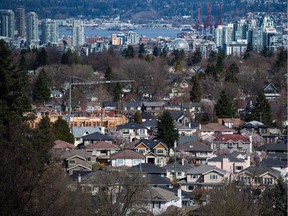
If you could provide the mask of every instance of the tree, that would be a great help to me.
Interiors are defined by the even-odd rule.
[[[106,69],[105,73],[104,77],[105,75],[105,80],[112,80],[112,69],[109,65]]]
[[[215,62],[217,59],[217,52],[213,51],[211,51],[208,58],[208,62]]]
[[[225,81],[230,82],[237,83],[238,81],[237,75],[239,74],[239,68],[238,66],[235,62],[231,64],[227,70],[225,76]]]
[[[260,54],[265,57],[272,57],[273,56],[273,52],[270,50],[269,49],[269,48],[265,46],[261,52]]]
[[[256,99],[256,101],[251,113],[250,119],[252,120],[256,120],[261,122],[268,126],[270,126],[272,122],[271,108],[269,103],[265,97],[265,96],[263,92],[261,90]]]
[[[39,74],[35,83],[33,87],[33,98],[35,101],[42,102],[50,98],[51,91],[48,84],[48,80],[47,77],[46,72],[43,68],[39,73]]]
[[[0,92],[0,123],[9,123],[13,119],[23,120],[23,118],[27,118],[23,114],[26,112],[30,111],[31,107],[30,101],[28,95],[28,79],[27,74],[24,69],[23,71],[17,67],[18,65],[13,62],[12,53],[7,44],[4,40],[0,40]]]
[[[194,52],[192,56],[191,61],[193,65],[200,63],[202,59],[202,54],[199,48],[197,48],[195,52]]]
[[[99,190],[92,196],[93,204],[93,215],[100,216],[124,216],[128,214],[134,215],[138,215],[140,212],[143,213],[143,208],[140,207],[147,196],[148,188],[148,181],[147,177],[143,177],[143,173],[121,172],[115,171],[109,172],[104,171],[97,173],[97,181],[91,183]]]
[[[178,130],[177,130],[173,119],[169,111],[165,110],[159,118],[157,124],[157,133],[156,138],[162,140],[167,144],[169,148],[173,148],[174,146],[174,142],[177,141],[178,141],[179,135]]]
[[[116,83],[116,84],[113,90],[113,99],[114,101],[118,101],[120,100],[122,96],[122,92],[123,90],[120,84],[121,83]]]
[[[282,177],[280,177],[277,181],[277,183],[273,186],[275,187],[267,187],[264,191],[260,199],[260,214],[264,216],[275,215],[283,215],[283,216],[287,214],[287,185],[284,181]]]
[[[140,58],[142,58],[145,53],[145,47],[143,43],[141,43],[139,47],[138,53]]]
[[[52,126],[52,129],[55,136],[55,139],[58,140],[58,139],[64,141],[68,142],[73,144],[75,140],[73,134],[70,133],[70,131],[69,127],[67,123],[63,118],[59,116],[58,118]]]
[[[191,80],[192,88],[190,92],[190,100],[193,102],[199,102],[201,101],[202,93],[200,84],[198,76],[193,76]]]
[[[227,117],[225,118],[230,118],[235,116],[235,112],[236,112],[233,104],[229,98],[227,97],[226,92],[222,90],[220,94],[220,97],[215,106],[216,112],[217,117],[221,117],[222,118]]]
[[[153,55],[155,56],[159,56],[159,49],[156,45],[153,49]]]
[[[134,114],[134,122],[138,124],[142,124],[143,123],[141,115],[141,113],[137,110]]]
[[[218,53],[217,59],[215,67],[217,73],[222,73],[224,69],[224,53]]]
[[[36,64],[35,69],[36,69],[41,66],[43,66],[47,64],[48,56],[47,52],[46,52],[45,48],[41,48],[40,51],[41,52],[37,52],[36,59]]]
[[[125,49],[124,54],[125,58],[133,58],[135,54],[135,53],[134,49],[132,45],[127,45],[129,46]]]
[[[246,60],[250,57],[250,52],[253,51],[253,46],[251,42],[250,41],[247,45],[247,48],[244,54],[243,58]]]

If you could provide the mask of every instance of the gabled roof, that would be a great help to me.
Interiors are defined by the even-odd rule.
[[[175,163],[173,162],[168,164],[162,167],[167,171],[174,171],[175,167],[176,169],[176,171],[186,171],[194,167],[193,165],[186,163],[183,164],[185,165],[180,164],[178,161]]]
[[[81,158],[86,158],[88,156],[88,152],[87,154],[86,150],[82,149],[74,149],[70,151],[67,151],[63,152],[62,156],[61,154],[61,158],[66,159],[67,159],[71,158],[75,156],[79,156]]]
[[[160,175],[154,174],[151,174],[147,175],[147,176],[149,180],[149,184],[155,186],[155,185],[160,186],[160,185],[164,186],[162,185],[166,186],[170,186],[171,184],[170,180],[166,177],[161,177]]]
[[[172,119],[176,121],[182,117],[184,117],[184,115],[183,111],[173,110],[168,110],[172,118]]]
[[[145,159],[145,156],[139,153],[129,149],[124,149],[126,150],[120,151],[111,155],[110,158],[111,160],[116,159]]]
[[[140,140],[135,146],[135,148],[139,145],[144,144],[144,145],[148,147],[146,148],[153,149],[159,144],[163,145],[164,147],[164,148],[168,149],[167,145],[162,141],[158,140],[148,140],[142,139],[144,140]]]
[[[99,132],[94,132],[96,133],[89,134],[85,136],[82,137],[83,141],[89,140],[96,141],[110,141],[114,140],[110,137],[111,136],[105,135]]]
[[[151,120],[145,120],[147,121],[143,122],[143,126],[149,128],[147,127],[152,127],[156,128],[158,121],[155,119]]]
[[[53,149],[56,150],[66,149],[70,149],[70,150],[75,148],[75,147],[74,145],[64,141],[60,140],[56,140],[55,142],[54,140],[54,144]]]
[[[144,120],[156,120],[157,118],[157,117],[149,113],[145,112],[141,112],[141,118]]]
[[[265,144],[263,145],[262,145],[256,148],[258,149],[255,150],[260,151],[264,150],[271,151],[286,151],[287,153],[287,144]]]
[[[224,175],[226,172],[225,170],[217,168],[217,167],[204,164],[201,165],[197,167],[192,168],[187,171],[187,174],[201,174],[201,175],[214,171],[220,174]]]
[[[250,143],[250,142],[249,138],[246,137],[240,134],[221,134],[220,136],[216,136],[214,140],[214,142],[238,142],[240,141],[244,143]]]
[[[124,103],[124,107],[141,107],[142,103],[143,102],[138,101],[140,102],[126,102]]]
[[[77,127],[73,126],[71,129],[71,131],[74,136],[74,137],[78,138],[76,137],[81,137],[85,135],[91,134],[95,132],[100,132],[100,129],[97,127]]]
[[[117,107],[117,102],[103,102],[103,108],[108,107]]]
[[[128,122],[128,123],[120,125],[117,126],[117,130],[126,129],[146,129],[146,130],[148,129],[141,124],[137,124],[134,122]]]
[[[252,165],[245,169],[240,172],[239,175],[245,173],[251,176],[255,176],[256,177],[261,176],[267,173],[275,177],[276,178],[278,178],[280,174],[280,171],[274,169],[264,165],[260,163],[259,166],[256,166]]]
[[[178,145],[181,145],[186,143],[190,141],[197,141],[198,137],[197,139],[197,136],[179,136]]]
[[[275,93],[279,93],[278,89],[271,83],[269,82],[265,82],[265,84],[263,88],[264,93],[272,93],[270,92]]]
[[[181,189],[182,199],[183,200],[194,200],[194,196],[195,197],[193,193],[182,190]],[[162,188],[172,192],[176,194],[178,194],[178,188],[172,187],[174,188],[168,188],[170,187],[163,188],[165,187],[159,186]]]
[[[98,150],[120,150],[120,147],[116,145],[109,143],[108,143],[104,141],[99,141],[99,142],[87,145],[85,148],[88,150],[95,150],[93,149]]]
[[[161,107],[166,103],[162,102],[143,102],[144,106],[149,107]]]
[[[191,151],[195,152],[196,150],[196,152],[200,151],[205,152],[212,152],[212,149],[208,146],[203,143],[200,142],[196,140],[194,141],[189,141],[184,144],[180,145],[176,147],[176,151],[182,151],[193,152]]]
[[[88,164],[84,162],[79,163],[75,164],[75,166],[68,168],[67,171],[69,171],[75,169],[77,167],[81,167],[87,170],[87,171],[91,171],[92,169],[86,165]]]
[[[217,157],[215,157],[208,159],[208,162],[222,162],[224,158],[226,158],[231,162],[244,162],[246,161],[237,158],[230,154],[226,155],[223,154]]]
[[[269,159],[264,159],[259,163],[263,164],[268,167],[278,167],[282,168],[283,167],[287,167],[288,165],[286,162],[276,159],[268,158]]]
[[[141,172],[149,174],[166,174],[166,170],[163,168],[151,163],[142,163],[140,164],[139,164],[128,169],[128,171],[135,172],[135,171],[137,172]]]
[[[232,129],[220,124],[216,123],[208,123],[210,124],[201,125],[201,127],[200,131],[212,131],[210,132],[216,131],[220,131],[224,132],[225,131],[233,132],[236,131]]]
[[[178,200],[179,198],[175,193],[164,189],[159,187],[154,187],[156,188],[152,188],[150,189],[151,195],[151,200],[156,201],[164,201],[168,202],[174,200]]]

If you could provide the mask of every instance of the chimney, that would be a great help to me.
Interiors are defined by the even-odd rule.
[[[81,183],[81,175],[79,173],[78,178],[78,183]]]
[[[185,162],[184,158],[183,157],[181,161],[182,165],[183,166]]]
[[[201,124],[199,122],[199,130],[201,130]]]
[[[180,200],[179,201],[180,206],[177,207],[183,208],[182,207],[182,195],[181,184],[179,184],[179,189],[178,187],[177,195]]]

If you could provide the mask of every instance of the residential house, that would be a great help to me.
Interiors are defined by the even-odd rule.
[[[125,124],[119,125],[117,127],[117,131],[121,131],[120,132],[123,138],[129,140],[129,142],[131,142],[136,139],[148,139],[149,135],[148,133],[148,129],[141,124],[137,124],[134,122],[130,122]]]
[[[196,128],[192,128],[188,127],[191,125],[189,123],[189,126],[184,125],[180,123],[176,122],[175,124],[176,128],[177,129],[180,136],[192,136],[197,133],[195,132],[197,131]]]
[[[67,172],[71,175],[76,171],[91,171],[92,169],[92,164],[90,155],[83,149],[73,149],[75,150],[67,151],[63,152],[63,153],[61,156],[61,157],[64,161],[64,165]]]
[[[242,152],[243,153],[250,154],[252,150],[252,144],[248,138],[240,134],[218,134],[220,135],[215,135],[215,139],[212,142],[212,149],[218,152],[218,153],[224,150],[230,153],[234,151]]]
[[[186,177],[187,170],[188,170],[194,167],[193,165],[189,164],[184,160],[181,161],[183,162],[176,161],[168,164],[163,167],[166,171],[166,175],[172,182],[175,178],[177,179],[181,179]]]
[[[147,210],[152,212],[153,215],[159,215],[166,211],[168,207],[175,206],[181,208],[182,208],[182,197],[181,190],[177,191],[177,193],[170,191],[160,187],[154,187],[150,189],[146,198],[148,202],[146,206]]]
[[[226,181],[225,176],[226,171],[222,169],[217,168],[217,167],[204,164],[201,165],[193,168],[192,168],[187,171],[187,177],[177,182],[181,185],[182,190],[190,192],[196,189],[214,189],[223,187],[223,186],[225,182]]]
[[[83,143],[83,141],[82,137],[86,135],[91,134],[95,132],[100,132],[100,131],[99,127],[77,127],[73,126],[71,129],[71,133],[72,133],[75,139],[74,145],[77,146],[79,144]]]
[[[102,104],[102,108],[103,108],[108,111],[116,110],[118,106],[118,103],[116,102],[103,102]]]
[[[142,105],[142,111],[145,111],[152,114],[158,114],[162,112],[163,110],[164,104],[166,103],[162,102],[152,102],[148,101],[150,102],[143,102]]]
[[[205,135],[212,135],[216,133],[228,134],[232,134],[236,131],[235,130],[225,126],[221,124],[215,123],[207,123],[209,124],[201,125],[200,123],[199,127],[198,132],[200,138],[204,136]]]
[[[166,175],[166,170],[162,167],[160,167],[154,164],[150,163],[142,163],[137,165],[136,165],[128,169],[128,171],[135,172],[140,172],[145,174],[146,175],[157,175],[163,177],[167,176]]]
[[[145,157],[145,162],[147,163],[151,163],[159,166],[163,166],[166,165],[169,155],[167,154],[169,154],[167,145],[162,141],[158,140],[140,140],[134,143],[132,143],[126,147],[134,150],[139,153],[143,154]]]
[[[141,116],[143,123],[147,121],[152,121],[157,119],[158,118],[150,113],[145,112],[141,112]]]
[[[108,135],[103,134],[99,132],[94,132],[94,133],[86,135],[82,137],[84,146],[89,144],[101,141],[103,141],[111,143],[113,142],[113,138]]]
[[[287,144],[279,143],[271,143],[269,144],[265,144],[258,147],[255,149],[260,153],[264,151],[268,158],[270,158],[276,159],[287,162],[288,153],[287,150]]]
[[[130,167],[143,163],[145,163],[145,156],[139,153],[129,149],[125,149],[125,150],[115,153],[110,156],[111,166],[114,167],[118,167],[125,166]]]
[[[141,109],[142,103],[140,102],[125,102],[124,104],[123,102],[123,107],[125,111],[127,111],[133,113],[137,111],[140,111],[141,113]]]
[[[239,126],[243,124],[243,121],[239,118],[218,118],[218,123],[223,125],[229,128],[233,129],[235,128],[239,128]]]
[[[191,115],[191,119],[194,121],[195,121],[197,113],[198,114],[204,113],[203,112],[203,108],[201,103],[197,103],[196,102],[192,103],[183,103],[181,104],[183,112],[188,115]]]
[[[288,166],[287,162],[282,161],[277,159],[267,158],[268,159],[263,159],[260,163],[266,166],[274,169],[280,171],[281,176],[286,180],[288,180],[287,178],[288,176]]]
[[[211,166],[214,166],[220,169],[222,169],[226,171],[226,173],[225,177],[228,179],[236,179],[239,172],[246,168],[246,161],[242,159],[239,159],[230,154],[226,155],[227,154],[224,154],[222,155],[208,159],[207,164]]]
[[[280,98],[280,94],[278,89],[271,83],[270,82],[266,82],[263,88],[264,94],[266,99],[269,100],[275,100]]]
[[[96,113],[100,114],[101,112],[102,107],[101,106],[99,102],[94,101],[91,101],[81,104],[81,110],[83,110],[89,113]]]
[[[189,86],[188,82],[185,80],[183,80],[179,82],[174,82],[173,86],[170,93],[169,92],[169,97],[170,99],[182,97],[187,90]]]
[[[240,172],[238,176],[238,180],[241,185],[258,186],[265,186],[274,185],[277,181],[277,180],[280,175],[280,171],[274,169],[266,166],[262,164],[257,165],[259,166],[252,165],[245,169]]]
[[[147,120],[143,122],[143,126],[147,128],[148,129],[148,133],[149,137],[154,137],[156,135],[157,131],[157,127],[158,121],[155,119],[151,120]]]
[[[91,162],[93,163],[98,162],[103,165],[105,164],[110,160],[110,156],[115,153],[119,151],[120,151],[120,147],[111,143],[109,143],[104,141],[100,141],[92,144],[88,144],[85,148],[87,152],[91,153]]]
[[[50,96],[50,98],[54,98],[58,99],[63,98],[63,92],[62,92],[58,90],[52,90]]]
[[[53,151],[54,150],[62,150],[69,151],[67,150],[72,150],[76,147],[74,145],[64,141],[60,140],[58,140],[54,141]]]
[[[194,162],[193,163],[198,165],[201,164],[206,164],[208,157],[209,159],[212,155],[212,150],[210,147],[203,143],[196,140],[192,140],[194,141],[189,141],[181,145],[178,145],[176,148],[176,154],[178,158],[184,158],[190,162]]]

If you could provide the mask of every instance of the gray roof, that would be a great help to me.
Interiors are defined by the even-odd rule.
[[[126,129],[148,129],[144,126],[142,125],[144,124],[139,124],[132,122],[128,122],[128,123],[120,125],[117,126],[117,130]]]
[[[96,132],[100,132],[100,131],[99,127],[77,127],[73,126],[71,129],[71,131],[74,136],[74,137],[79,138],[77,137],[82,137],[82,136],[90,134]]]
[[[268,172],[269,173],[275,177],[278,178],[280,175],[280,171],[274,169],[267,166],[264,166],[266,165],[260,163],[259,166],[256,166],[252,165],[245,169],[240,172],[239,174],[244,173],[250,174],[252,176],[260,176]]]
[[[165,103],[163,102],[143,102],[144,106],[149,107],[153,107],[151,106],[156,107],[160,107],[164,106]]]
[[[212,149],[206,145],[198,141],[189,141],[184,144],[180,145],[179,144],[176,148],[176,151],[180,151],[193,152],[197,151],[208,152],[212,152]]]
[[[168,110],[173,120],[177,120],[181,117],[185,115],[184,114],[183,111],[173,110]]]
[[[124,103],[124,107],[141,107],[142,103],[143,102],[138,101],[140,102],[126,102]]]
[[[152,149],[160,143],[167,148],[168,148],[167,146],[163,141],[159,140],[151,140],[143,139],[139,141],[135,146],[135,147],[140,144],[142,143],[151,149]]]
[[[160,185],[164,186],[168,186],[172,185],[170,181],[167,177],[163,177],[159,175],[155,174],[149,174],[148,177],[149,181],[149,185],[156,186],[160,186]]]
[[[226,155],[223,154],[217,157],[215,157],[208,159],[208,162],[222,162],[224,158],[228,158],[230,162],[243,162],[243,160],[237,158],[230,154]]]
[[[178,161],[175,163],[173,162],[162,167],[166,170],[169,171],[173,171],[175,168],[176,166],[176,171],[186,171],[194,167],[193,165],[186,163],[183,164],[185,165],[180,164]]]
[[[175,193],[167,190],[163,188],[157,187],[153,188],[150,189],[151,195],[151,199],[154,201],[168,201],[166,202],[173,200],[178,200],[179,198]]]
[[[264,159],[259,163],[266,165],[268,167],[286,167],[288,166],[286,162],[276,159],[268,158],[269,159]]]
[[[125,149],[125,150],[117,152],[117,153],[112,154],[110,158],[111,160],[114,159],[143,159],[141,160],[145,159],[145,156],[139,153],[129,149]]]
[[[151,163],[142,163],[140,164],[139,164],[128,169],[128,170],[132,172],[136,171],[137,172],[141,172],[149,174],[166,174],[166,170],[163,168]]]
[[[197,141],[198,137],[197,139],[197,136],[179,136],[178,145],[181,145],[186,143],[190,141]]]
[[[192,168],[187,171],[187,174],[204,174],[211,171],[215,171],[219,173],[224,175],[226,172],[227,171],[217,168],[217,167],[204,164],[201,165],[197,167]]]
[[[154,120],[145,120],[147,121],[143,122],[143,126],[148,127],[156,127],[158,122],[155,118]]]
[[[83,141],[85,140],[100,141],[111,141],[113,140],[110,136],[102,134],[103,133],[97,132],[93,132],[95,133],[89,134],[87,135],[82,137]]]
[[[265,150],[270,151],[286,151],[287,153],[287,144],[265,144],[260,146],[256,149],[259,151]]]

